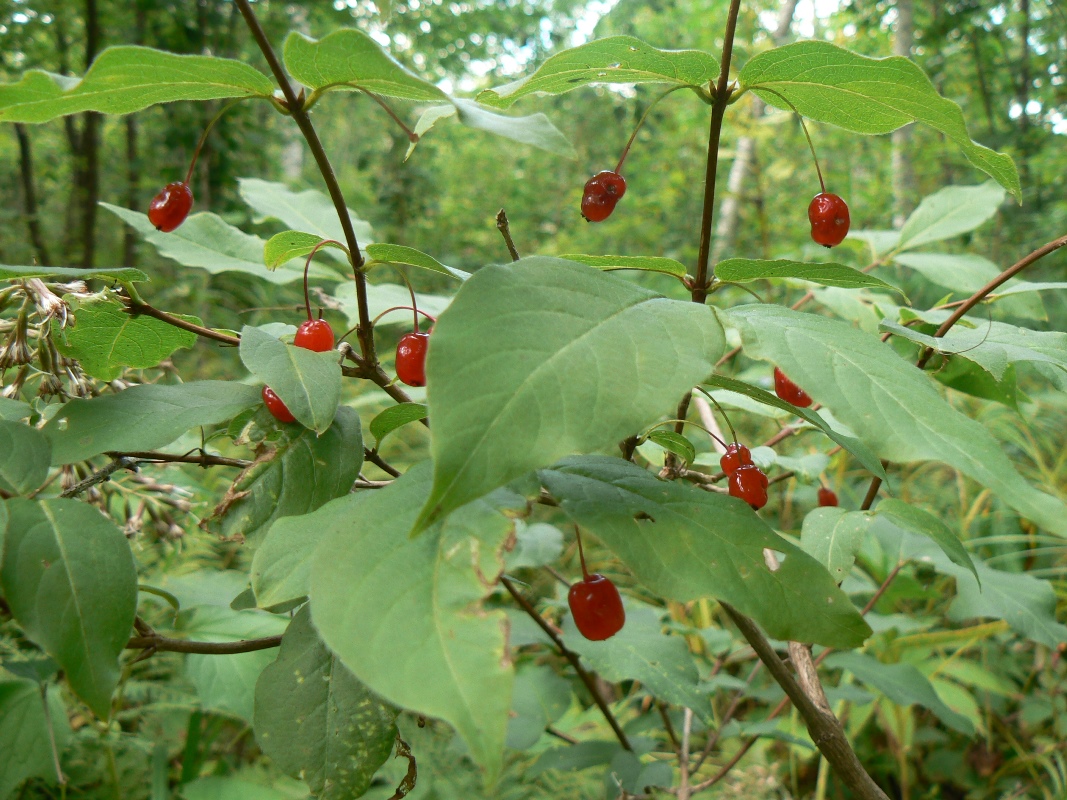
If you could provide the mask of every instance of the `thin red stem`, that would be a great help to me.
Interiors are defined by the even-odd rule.
[[[364,89],[363,92],[377,102],[398,125],[403,129],[411,143],[417,143],[419,140],[419,136],[405,124],[386,102],[377,95]]]
[[[303,279],[303,285],[305,305],[308,321],[313,321],[309,297],[309,283],[308,278],[310,265],[313,258],[318,251],[327,244],[334,244],[343,247],[341,243],[335,240],[329,239],[325,239],[316,244],[307,257],[304,270]]]
[[[638,123],[632,132],[623,150],[614,172],[620,174],[624,162],[638,133],[644,124],[651,110],[662,100],[670,94],[677,90],[690,87],[684,86],[679,86],[668,90],[655,99],[643,113]]]
[[[375,324],[383,317],[389,313],[399,310],[412,310],[432,321],[435,325],[437,321],[436,317],[420,309],[415,308],[411,306],[395,306],[397,307],[392,307],[380,313],[373,321]],[[356,329],[352,328],[347,332],[350,333]],[[418,332],[418,328],[416,325],[416,332]]]
[[[589,577],[584,556],[584,551],[579,527],[575,524],[575,530],[579,551],[581,565],[583,576],[583,580],[588,581]]]
[[[246,98],[238,98],[228,103],[216,114],[203,131],[195,149],[184,183],[189,185],[199,156],[209,134],[222,115],[237,103]]]

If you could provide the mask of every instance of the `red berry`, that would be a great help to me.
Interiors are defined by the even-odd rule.
[[[148,215],[149,220],[160,232],[171,232],[182,224],[186,218],[193,204],[193,196],[190,188],[185,182],[176,182],[166,185],[152,200],[149,206]]]
[[[589,222],[600,222],[609,217],[614,210],[616,201],[608,196],[601,190],[588,191],[583,194],[581,205],[582,216]]]
[[[729,476],[729,494],[747,502],[754,510],[758,510],[767,504],[768,496],[767,490],[769,482],[765,474],[755,465],[749,464],[741,466]]]
[[[626,190],[626,180],[619,174],[612,171],[601,171],[586,183],[585,190],[589,192],[590,186],[594,182],[599,184],[607,195],[617,201],[621,199],[625,194]]]
[[[583,217],[588,221],[593,222],[604,221],[614,210],[615,206],[625,193],[626,189],[625,179],[617,173],[612,171],[602,171],[587,181],[584,187],[581,208]]]
[[[294,340],[294,344],[299,347],[317,352],[324,352],[333,350],[335,341],[333,330],[327,321],[319,319],[317,320],[309,320],[303,323],[299,327]]]
[[[848,206],[843,199],[833,193],[820,193],[813,198],[808,209],[808,215],[811,226],[811,235],[815,242],[829,248],[841,243],[849,231],[850,221]]]
[[[410,386],[421,387],[426,385],[425,368],[425,362],[430,333],[413,332],[404,335],[399,341],[397,347],[395,364],[398,378],[404,383]]]
[[[580,633],[586,638],[593,641],[601,641],[609,638],[621,630],[625,622],[625,613],[619,592],[611,580],[597,572],[570,586],[568,602],[572,615]]]
[[[818,490],[818,503],[819,507],[830,506],[834,507],[838,506],[838,499],[836,494],[833,490],[823,487]]]
[[[727,445],[725,454],[720,458],[720,466],[723,472],[728,475],[732,474],[740,467],[744,465],[751,465],[752,463],[750,450],[745,446],[735,442]]]
[[[775,391],[778,397],[799,407],[804,408],[811,406],[813,402],[812,398],[797,385],[788,378],[777,366],[774,370],[774,377]]]
[[[281,399],[271,388],[264,386],[262,392],[263,401],[269,412],[279,421],[285,423],[292,423],[296,421],[295,418]]]

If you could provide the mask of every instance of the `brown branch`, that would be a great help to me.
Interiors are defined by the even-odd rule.
[[[565,646],[560,636],[543,618],[507,577],[501,576],[500,581],[519,605],[554,643],[559,651],[570,663],[592,696],[593,700],[612,729],[624,750],[632,751],[630,743],[597,688],[594,676],[582,667],[579,657]]]
[[[135,461],[117,454],[112,456],[113,461],[103,467],[64,491],[58,497],[63,498],[70,498],[78,495],[96,485],[109,481],[114,472],[124,469],[136,471],[138,466]]]
[[[154,633],[150,635],[131,637],[125,646],[128,649],[134,649],[212,655],[240,654],[278,647],[282,639],[282,635],[231,642],[207,642],[176,639]]]
[[[511,234],[509,222],[505,209],[501,208],[496,216],[496,226],[503,237],[509,253],[513,261],[518,261],[520,257]]]
[[[178,328],[194,333],[200,336],[234,346],[239,346],[240,338],[195,324],[155,308],[147,303],[135,301],[128,298],[124,298],[127,310],[132,316],[141,315],[149,316]]]
[[[114,458],[125,458],[147,463],[181,463],[196,464],[202,467],[217,466],[226,466],[244,468],[250,466],[253,462],[247,460],[211,455],[202,451],[198,456],[190,453],[178,455],[151,451],[129,451],[123,452],[109,451],[104,454]]]
[[[401,473],[378,455],[377,451],[364,448],[364,459],[374,464],[391,476],[395,478],[400,477]]]

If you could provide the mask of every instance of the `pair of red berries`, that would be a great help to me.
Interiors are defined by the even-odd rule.
[[[313,320],[309,319],[300,325],[294,339],[294,344],[299,347],[317,352],[325,352],[333,350],[335,342],[334,332],[328,322],[322,319]],[[263,401],[269,412],[279,421],[285,423],[296,422],[295,418],[281,399],[270,387],[264,386],[262,392]]]
[[[728,477],[729,494],[745,501],[756,511],[767,504],[769,482],[765,474],[752,462],[750,450],[743,445],[735,442],[728,445],[725,453],[720,460],[720,467]]]
[[[847,235],[850,225],[850,219],[848,206],[842,198],[832,193],[821,192],[815,196],[809,205],[808,212],[812,239],[817,243],[829,248],[840,244]]]
[[[600,222],[610,216],[619,200],[623,197],[626,191],[626,180],[616,171],[601,171],[587,181],[584,187],[581,208],[582,215],[588,222]]]

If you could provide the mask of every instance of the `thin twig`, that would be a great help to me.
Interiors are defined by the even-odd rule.
[[[392,477],[400,477],[401,473],[378,455],[377,451],[364,448],[364,458],[377,466]]]
[[[513,261],[518,261],[520,257],[512,237],[510,230],[509,221],[504,208],[501,208],[496,217],[496,226],[504,239],[506,246]]]
[[[73,498],[92,487],[110,480],[113,473],[123,469],[137,471],[137,465],[135,461],[122,457],[116,457],[111,462],[61,493],[59,498]]]
[[[211,466],[227,466],[245,469],[253,463],[249,460],[232,458],[212,455],[202,451],[198,456],[190,453],[182,454],[171,454],[152,451],[109,451],[105,454],[113,458],[123,458],[136,460],[137,462],[161,464],[166,463],[180,463],[195,464],[205,468]]]
[[[133,316],[142,315],[149,316],[173,326],[196,334],[200,336],[233,346],[237,346],[241,343],[239,338],[193,323],[155,308],[146,303],[124,298],[127,310]]]
[[[156,634],[148,636],[139,636],[131,637],[125,646],[128,649],[133,649],[214,655],[238,654],[268,649],[280,646],[282,635],[231,642],[210,642],[176,639]]]

